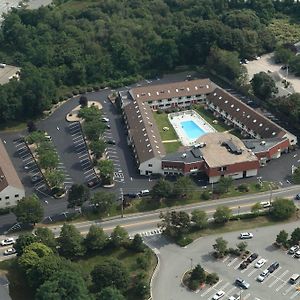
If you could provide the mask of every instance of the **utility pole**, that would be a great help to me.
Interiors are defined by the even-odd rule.
[[[193,258],[190,258],[191,264],[191,271],[193,268]]]
[[[272,194],[273,190],[272,189],[272,185],[271,184],[269,185],[270,189],[270,200],[269,201],[271,205],[272,203]]]
[[[124,215],[124,199],[123,190],[124,189],[120,188],[121,200],[121,216],[123,219]]]

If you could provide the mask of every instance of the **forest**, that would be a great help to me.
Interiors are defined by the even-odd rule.
[[[78,90],[82,87],[101,88],[113,82],[115,86],[121,85],[128,80],[133,80],[139,76],[150,78],[164,72],[172,71],[179,66],[201,66],[213,64],[211,56],[226,55],[217,59],[222,62],[229,56],[228,51],[233,52],[237,58],[250,58],[274,50],[276,46],[276,38],[268,28],[268,24],[275,18],[285,15],[294,18],[300,15],[300,5],[291,0],[282,1],[262,0],[147,0],[93,0],[79,1],[55,0],[53,5],[36,10],[14,9],[6,16],[0,31],[0,62],[22,67],[21,81],[13,81],[0,87],[0,122],[27,120],[38,116],[55,102],[68,98],[70,91]]]

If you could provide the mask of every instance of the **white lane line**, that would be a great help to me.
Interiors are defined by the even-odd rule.
[[[241,263],[239,260],[238,264],[233,268],[236,270],[238,269]]]
[[[281,294],[286,295],[295,287],[292,285],[291,285]]]
[[[229,285],[231,284],[228,282],[224,284],[220,289],[221,290],[225,290],[225,288]]]
[[[96,177],[94,173],[87,175],[85,175],[85,178],[89,179],[87,178],[91,177]]]
[[[89,155],[86,153],[84,154],[79,156],[79,158],[86,157]]]
[[[290,298],[290,299],[294,299],[296,296],[300,294],[300,291],[296,291]]]
[[[201,296],[202,297],[206,296],[211,290],[216,288],[216,286],[220,284],[223,280],[222,279],[220,280],[214,285],[207,289]]]
[[[248,277],[252,276],[257,270],[258,272],[258,269],[253,269],[248,275]]]
[[[230,266],[234,264],[238,258],[235,258],[226,265],[229,266]]]
[[[271,283],[268,287],[270,287],[270,288],[274,286],[277,282],[281,280],[281,277],[283,277],[288,273],[290,272],[287,270],[285,272],[281,274],[278,278]]]
[[[235,286],[233,286],[230,290],[225,293],[229,296],[236,288],[237,290],[237,287]]]
[[[85,174],[89,173],[94,171],[92,170],[94,169],[90,169],[86,171],[83,173]]]
[[[249,292],[247,295],[242,297],[243,300],[244,300],[248,299],[251,295]]]
[[[280,267],[276,270],[265,279],[263,283],[266,284],[266,282],[270,280],[272,278],[276,278],[278,277],[274,275],[283,267],[279,266]]]

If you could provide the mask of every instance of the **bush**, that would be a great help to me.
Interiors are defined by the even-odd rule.
[[[194,291],[198,289],[199,285],[199,281],[197,280],[190,280],[188,285],[189,289],[190,289]]]
[[[245,184],[240,184],[237,189],[241,192],[249,192],[249,187]]]
[[[219,280],[219,276],[215,273],[210,273],[212,274],[208,274],[206,278],[206,283],[210,285],[212,285],[216,284]]]
[[[241,252],[238,250],[240,249],[230,248],[228,250],[229,255],[230,254],[236,256],[240,256]]]
[[[77,90],[73,90],[72,93],[74,95],[78,95],[79,93],[79,91]]]
[[[93,86],[94,91],[99,91],[100,89],[100,87],[98,86]]]
[[[88,92],[92,92],[93,90],[93,88],[91,87],[87,87],[86,91]]]
[[[64,96],[67,98],[68,98],[68,99],[72,97],[74,95],[72,93],[68,93]]]
[[[59,101],[63,101],[64,99],[63,95],[62,97],[61,95],[59,98]]]
[[[161,109],[157,109],[157,114],[163,114],[165,112]]]
[[[80,94],[85,94],[86,93],[86,89],[84,88],[80,88],[79,93]]]
[[[10,208],[0,208],[0,215],[3,215],[11,213],[10,212]]]
[[[210,193],[208,191],[204,191],[201,193],[201,197],[199,197],[203,200],[209,200],[210,198]]]
[[[183,236],[176,240],[176,242],[179,246],[184,247],[193,242],[193,239],[192,238]]]

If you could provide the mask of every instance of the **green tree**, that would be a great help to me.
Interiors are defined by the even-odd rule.
[[[84,202],[89,201],[90,199],[90,193],[89,189],[85,186],[81,184],[73,184],[70,189],[68,193],[68,205],[69,207],[82,206]]]
[[[95,119],[87,122],[84,122],[83,127],[83,131],[86,136],[88,140],[93,141],[97,141],[102,134],[104,133],[105,129],[105,125],[99,119]]]
[[[122,291],[128,288],[129,278],[129,274],[126,268],[122,264],[122,263],[115,259],[109,259],[95,266],[91,273],[92,280],[94,287],[96,291],[100,291],[107,287],[114,287]]]
[[[195,188],[195,186],[193,182],[190,177],[184,176],[182,176],[177,179],[173,189],[174,195],[178,197],[188,197],[194,192]]]
[[[106,146],[105,142],[101,139],[93,141],[92,141],[89,146],[91,150],[94,154],[97,160],[98,159],[103,155],[103,154],[106,148]]]
[[[262,209],[262,205],[258,202],[254,204],[251,208],[251,213],[255,215],[258,215],[261,209]]]
[[[152,188],[151,193],[152,198],[155,199],[161,200],[161,199],[170,197],[172,194],[173,186],[171,185],[173,184],[168,181],[164,179],[159,179]]]
[[[291,240],[290,238],[291,244],[296,245],[298,245],[300,241],[300,229],[298,226],[291,234]]]
[[[218,184],[217,191],[222,194],[225,193],[227,193],[229,189],[233,184],[233,181],[231,177],[222,177],[219,182]]]
[[[126,230],[122,227],[118,225],[118,226],[115,227],[110,236],[110,240],[112,245],[117,248],[124,244],[127,240],[128,242],[128,234]]]
[[[300,168],[297,167],[294,171],[294,173],[292,175],[293,182],[296,184],[300,184]],[[299,106],[300,108],[300,105]]]
[[[86,96],[81,96],[79,99],[79,103],[81,107],[81,108],[86,107],[87,107],[88,103],[88,100]]]
[[[43,217],[43,207],[39,199],[36,195],[31,195],[33,196],[28,196],[21,199],[17,204],[13,211],[16,216],[18,222],[26,224],[32,224],[33,226],[37,223],[41,221]]]
[[[84,281],[82,277],[78,273],[74,272],[66,271],[65,270],[60,272],[55,273],[55,275],[48,280],[43,283],[37,290],[35,299],[40,300],[46,300],[50,299],[61,300],[91,300],[88,290]]]
[[[278,198],[272,202],[271,216],[276,220],[284,220],[289,218],[296,213],[296,208],[294,202],[291,200],[280,198]]]
[[[246,251],[248,244],[245,242],[241,242],[236,245],[238,250],[241,252],[242,252]]]
[[[114,166],[112,161],[110,160],[100,160],[98,164],[98,167],[100,171],[100,175],[104,184],[110,184],[113,182],[113,178]]]
[[[144,245],[142,237],[138,234],[136,234],[133,239],[130,246],[131,248],[132,249],[137,252],[143,252],[145,249],[145,245]]]
[[[125,298],[119,290],[113,287],[106,287],[97,295],[96,299],[99,300],[125,300]]]
[[[252,77],[251,84],[253,91],[254,95],[263,100],[267,100],[271,98],[273,94],[277,94],[278,90],[273,79],[267,73],[263,72],[260,72],[256,74]]]
[[[48,228],[44,227],[40,227],[35,230],[35,235],[38,242],[42,243],[47,246],[54,251],[56,251],[57,242],[56,241],[54,233]]]
[[[221,237],[220,237],[215,240],[215,244],[213,245],[213,249],[216,251],[217,257],[222,257],[227,253],[228,249],[227,247],[228,243],[228,242]]]
[[[91,203],[95,205],[96,209],[102,214],[105,214],[109,212],[115,203],[116,201],[116,197],[115,193],[100,191],[101,192],[96,192],[93,196],[91,200]]]
[[[192,215],[191,220],[192,221],[194,222],[197,229],[203,229],[207,227],[208,225],[208,217],[206,212],[201,210],[195,210],[190,214]]]
[[[44,149],[44,147],[43,146],[42,150],[38,151],[39,153],[39,159],[38,157],[39,164],[41,168],[46,170],[49,169],[51,170],[57,168],[59,161],[58,154],[52,149]]]
[[[276,237],[276,243],[280,245],[285,245],[283,246],[287,245],[288,235],[288,234],[285,230],[281,230],[277,236]]]
[[[102,115],[101,111],[96,107],[98,106],[91,106],[89,107],[85,106],[81,108],[78,114],[79,117],[84,119],[86,122],[90,122],[94,120],[98,120],[100,119]]]
[[[229,221],[230,217],[231,217],[232,213],[231,209],[225,206],[220,206],[219,208],[218,206],[213,216],[215,223],[222,224],[224,224]]]
[[[95,225],[91,225],[93,226],[90,226],[89,231],[85,239],[85,244],[88,251],[97,251],[101,250],[106,246],[107,242],[107,237],[102,228],[98,226]]]
[[[23,253],[25,248],[31,244],[37,242],[38,242],[38,238],[34,235],[31,233],[21,233],[17,239],[15,245],[14,243],[14,247],[17,253],[17,256],[21,256]]]
[[[65,179],[65,175],[63,171],[56,169],[52,169],[54,170],[48,170],[45,172],[45,176],[51,188],[61,188],[63,184]]]
[[[85,251],[85,249],[83,245],[83,238],[80,233],[78,229],[73,225],[65,223],[62,227],[61,230],[60,235],[58,239],[59,251],[62,256],[69,257],[73,257],[80,256],[84,255]]]
[[[276,63],[279,63],[288,64],[291,59],[294,55],[294,54],[290,49],[283,47],[285,46],[280,46],[278,47],[277,47],[274,53],[274,58]]]

